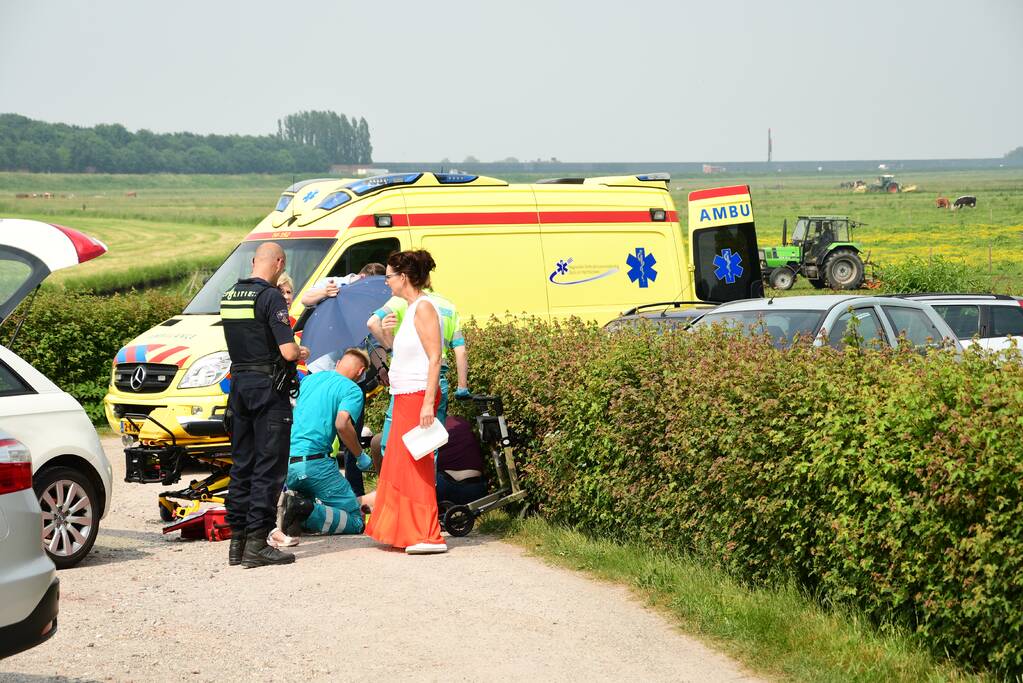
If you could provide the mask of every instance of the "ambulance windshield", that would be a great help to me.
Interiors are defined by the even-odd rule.
[[[246,241],[239,245],[235,250],[210,278],[183,311],[184,314],[219,314],[222,295],[228,289],[239,279],[246,277],[251,273],[252,259],[257,247],[266,241]],[[322,261],[335,240],[331,239],[291,239],[289,240],[275,240],[286,252],[287,274],[291,276],[295,284],[295,293],[299,292],[304,286],[314,270]]]

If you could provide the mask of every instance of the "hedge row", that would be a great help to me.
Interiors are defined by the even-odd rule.
[[[180,312],[186,303],[183,298],[151,292],[103,297],[58,290],[39,290],[12,350],[81,402],[94,422],[103,422],[102,399],[110,382],[111,363],[118,350],[133,338],[158,323]],[[6,346],[28,303],[27,299],[3,326],[2,339]]]
[[[856,605],[880,623],[905,623],[940,656],[945,653],[964,664],[1015,675],[1023,672],[1023,369],[969,353],[958,363],[945,351],[922,356],[908,349],[843,353],[802,347],[779,353],[763,338],[738,339],[717,334],[660,334],[641,330],[608,335],[592,326],[532,324],[524,327],[499,324],[468,331],[473,388],[503,395],[529,488],[543,515],[602,537],[638,541],[671,551],[695,553],[755,584],[794,580],[826,603]]]

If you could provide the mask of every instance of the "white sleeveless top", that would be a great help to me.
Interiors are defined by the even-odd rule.
[[[426,294],[411,303],[408,307],[393,341],[393,357],[389,370],[390,394],[402,394],[423,391],[427,388],[427,379],[429,367],[429,360],[414,324],[414,319],[419,303],[425,301],[437,311],[439,331],[441,327],[441,317],[436,305]]]

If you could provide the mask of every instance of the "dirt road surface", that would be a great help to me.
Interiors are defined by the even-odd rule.
[[[122,484],[124,463],[118,439],[103,440],[115,472],[114,499],[92,554],[79,567],[61,572],[60,630],[47,644],[0,662],[1,681],[81,680],[86,681],[191,681],[348,680],[364,679],[460,681],[479,680],[749,681],[755,678],[734,662],[682,633],[623,589],[545,564],[512,545],[474,533],[463,539],[451,539],[447,555],[412,557],[380,547],[367,537],[304,537],[295,565],[247,570],[226,565],[227,542],[181,541],[176,534],[164,536],[157,512],[158,485]]]

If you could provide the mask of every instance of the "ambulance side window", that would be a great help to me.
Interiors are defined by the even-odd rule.
[[[357,273],[366,265],[370,263],[386,264],[387,257],[393,252],[401,250],[400,241],[396,238],[384,238],[365,241],[354,244],[345,249],[342,255],[329,271],[328,276],[342,277],[353,273]]]

